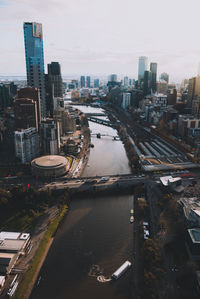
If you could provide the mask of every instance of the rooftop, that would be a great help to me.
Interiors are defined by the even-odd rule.
[[[191,228],[193,229],[188,229],[188,232],[190,236],[193,243],[200,244],[200,228]]]
[[[35,159],[31,162],[35,164],[35,166],[43,168],[54,168],[58,167],[62,165],[66,165],[68,162],[68,161],[65,157],[57,155],[46,155],[48,156],[43,156]]]

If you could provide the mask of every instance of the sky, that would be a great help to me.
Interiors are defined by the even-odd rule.
[[[52,61],[60,62],[63,75],[90,75],[97,76],[115,73],[121,76],[126,75],[137,80],[138,62],[138,56],[147,56],[149,62],[158,62],[158,74],[165,72],[169,73],[171,82],[178,82],[185,78],[196,76],[200,59],[200,39],[199,34],[200,16],[200,0],[194,0],[78,0],[0,0],[0,75],[25,75],[25,59],[23,29],[23,22],[38,22],[43,24],[44,52],[45,66]]]

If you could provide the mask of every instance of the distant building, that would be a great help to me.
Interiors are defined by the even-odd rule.
[[[151,76],[152,75],[151,72],[147,71],[144,72],[143,84],[143,88],[144,96],[148,95],[149,94],[150,94]]]
[[[138,81],[140,85],[141,81],[144,77],[144,73],[147,69],[147,57],[143,56],[139,57],[138,72]]]
[[[85,76],[81,76],[80,79],[80,87],[82,88],[86,87],[85,84]]]
[[[190,109],[192,107],[192,103],[195,95],[195,91],[196,77],[191,78],[189,79],[188,88],[188,101],[187,105]]]
[[[152,98],[154,105],[155,106],[159,106],[163,108],[167,106],[167,96],[163,94],[156,93]]]
[[[91,86],[91,78],[92,77],[88,76],[86,77],[87,87],[88,88],[92,87]]]
[[[157,84],[156,86],[157,78],[157,63],[152,63],[154,62],[150,63],[151,79],[151,88],[153,93],[155,93],[157,89]]]
[[[19,131],[15,131],[14,135],[15,147],[15,151],[16,157],[20,159],[23,165],[27,162],[31,162],[32,159],[40,155],[40,140],[39,135],[36,129],[37,128],[29,128],[24,130]]]
[[[113,82],[117,82],[117,75],[116,74],[112,74],[109,76],[109,80],[107,81]]]
[[[43,154],[57,155],[60,151],[60,136],[59,123],[55,121],[52,119],[46,119],[41,122],[40,133],[42,150]]]
[[[129,80],[127,76],[124,77],[124,81],[123,84],[125,88],[126,86],[126,89],[129,85]]]
[[[94,88],[99,88],[99,79],[94,79]]]
[[[157,82],[157,93],[160,93],[166,95],[167,93],[168,85],[166,81],[164,80],[160,80],[162,81]]]
[[[177,96],[177,90],[175,89],[171,90],[168,90],[167,93],[167,99],[168,105],[174,105],[176,104]]]
[[[32,23],[28,22],[24,22],[24,36],[25,48],[26,64],[27,82],[28,86],[34,87],[39,89],[40,91],[41,105],[41,111],[42,117],[46,117],[46,106],[45,87],[44,64],[43,43],[42,28],[42,24],[37,23],[33,22]]]
[[[122,104],[122,108],[125,109],[130,106],[131,102],[131,94],[129,93],[123,93]]]
[[[169,75],[167,73],[163,72],[162,74],[161,72],[160,79],[161,80],[163,80],[167,82],[168,84],[169,82]]]
[[[194,116],[190,115],[179,115],[178,124],[178,132],[181,137],[193,136],[194,137],[200,136],[200,118],[195,118]]]
[[[0,83],[0,110],[2,110],[6,109],[6,108],[11,106],[13,101],[13,97],[16,95],[17,91],[17,86],[12,82],[10,83]]]

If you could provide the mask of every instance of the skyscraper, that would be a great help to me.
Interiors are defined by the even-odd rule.
[[[87,88],[90,88],[91,86],[91,77],[89,76],[86,77],[87,84]]]
[[[46,110],[45,87],[44,66],[43,43],[42,28],[42,24],[37,23],[33,22],[25,22],[24,25],[24,36],[25,48],[26,64],[27,82],[28,86],[34,87],[39,89],[40,91],[41,107],[41,113],[44,118],[46,114]]]
[[[62,80],[60,64],[57,62],[51,62],[51,64],[48,64],[48,73],[45,77],[46,98],[46,103],[47,115],[53,116],[53,106],[54,98],[62,98],[63,96],[63,84]]]
[[[144,77],[144,73],[147,69],[147,57],[143,56],[142,56],[140,57],[139,57],[138,72],[138,83],[140,84],[141,81]]]
[[[151,88],[153,93],[157,92],[156,91],[156,87],[157,75],[157,63],[152,63],[154,62],[150,63],[151,79]]]
[[[85,87],[85,76],[81,76],[80,80],[80,84],[81,88]]]
[[[129,85],[129,80],[127,76],[125,76],[124,79],[124,87],[128,87]]]
[[[94,88],[99,88],[99,79],[94,79]]]

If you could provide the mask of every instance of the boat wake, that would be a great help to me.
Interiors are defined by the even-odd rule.
[[[111,278],[109,277],[104,276],[103,273],[103,268],[102,268],[98,265],[94,265],[96,264],[92,265],[88,274],[91,277],[96,277],[98,282],[105,283],[111,281]]]
[[[102,275],[98,276],[97,277],[97,281],[102,282],[100,283],[105,283],[110,281],[113,280],[109,277],[106,277]]]

